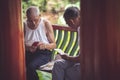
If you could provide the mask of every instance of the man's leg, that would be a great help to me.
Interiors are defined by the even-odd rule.
[[[61,59],[59,60],[57,60],[54,64],[54,66],[52,72],[52,80],[64,80],[65,76],[64,78],[65,74],[65,70],[71,66],[75,64],[74,63]]]
[[[80,63],[77,63],[75,64],[66,70],[66,73],[65,80],[80,80]]]
[[[33,56],[32,60],[31,61],[27,66],[27,80],[39,80],[36,70],[39,66],[46,64],[48,61],[49,63],[49,61],[51,58],[51,52],[47,51],[43,52],[45,51],[40,51],[39,53],[35,53]]]

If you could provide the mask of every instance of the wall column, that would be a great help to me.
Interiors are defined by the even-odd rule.
[[[0,0],[0,80],[25,80],[25,57],[24,53],[23,34],[22,22],[21,7],[21,0]]]
[[[81,50],[81,70],[82,80],[120,80],[120,76],[119,78],[120,72],[120,8],[119,10],[120,6],[119,4],[120,2],[119,0],[81,0],[81,37],[80,35],[81,43]]]

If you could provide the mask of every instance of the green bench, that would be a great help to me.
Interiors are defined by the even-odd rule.
[[[57,46],[56,48],[60,48],[61,49],[66,53],[68,53],[68,55],[72,56],[76,56],[78,54],[79,50],[79,48],[78,44],[79,46],[78,41],[78,35],[77,31],[69,27],[54,25],[53,26],[54,31],[55,39]],[[40,79],[41,80],[51,80],[52,76],[51,78],[51,73],[44,71],[37,70],[38,75]],[[53,50],[52,53],[53,51],[52,59],[54,59],[56,54],[57,54],[57,52]]]
[[[77,55],[79,50],[78,41],[78,36],[76,35],[78,35],[76,30],[69,27],[60,26],[56,25],[53,25],[54,32],[56,44],[57,44],[57,48],[59,48],[63,50],[65,52],[72,56],[76,56]],[[53,50],[53,54],[56,54],[55,50],[54,52]]]

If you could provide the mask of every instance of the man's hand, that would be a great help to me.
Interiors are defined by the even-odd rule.
[[[60,49],[55,49],[53,50],[57,51],[60,56],[64,59],[68,59],[69,57],[67,53],[64,53],[64,51]]]
[[[47,49],[46,48],[46,44],[41,42],[38,44],[38,49],[43,50]]]
[[[60,55],[63,59],[68,60],[69,59],[69,55],[67,53],[63,53],[65,54]]]
[[[30,52],[34,53],[36,51],[37,47],[35,46],[30,46],[29,49]]]

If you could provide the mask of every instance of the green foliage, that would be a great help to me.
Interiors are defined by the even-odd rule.
[[[22,5],[23,17],[24,19],[26,10],[29,6],[38,6],[40,10],[45,12],[46,10],[47,1],[45,0],[26,0],[28,1],[24,0],[22,1]]]
[[[50,73],[38,70],[36,70],[37,73],[39,77],[39,80],[51,80],[52,78],[52,74]]]
[[[49,20],[53,20],[55,21],[50,21],[54,24],[58,24],[62,25],[60,24],[64,25],[65,23],[62,17],[62,15],[65,9],[69,6],[74,6],[74,5],[78,7],[80,6],[80,4],[79,0],[22,0],[22,7],[23,15],[23,19],[25,19],[26,15],[25,13],[27,8],[30,6],[38,6],[42,14],[43,13],[52,13],[53,15],[57,15],[58,18],[56,19],[58,20],[52,19]],[[46,16],[48,16],[47,14]],[[52,16],[51,18],[53,18]],[[49,15],[50,17],[50,14]]]

